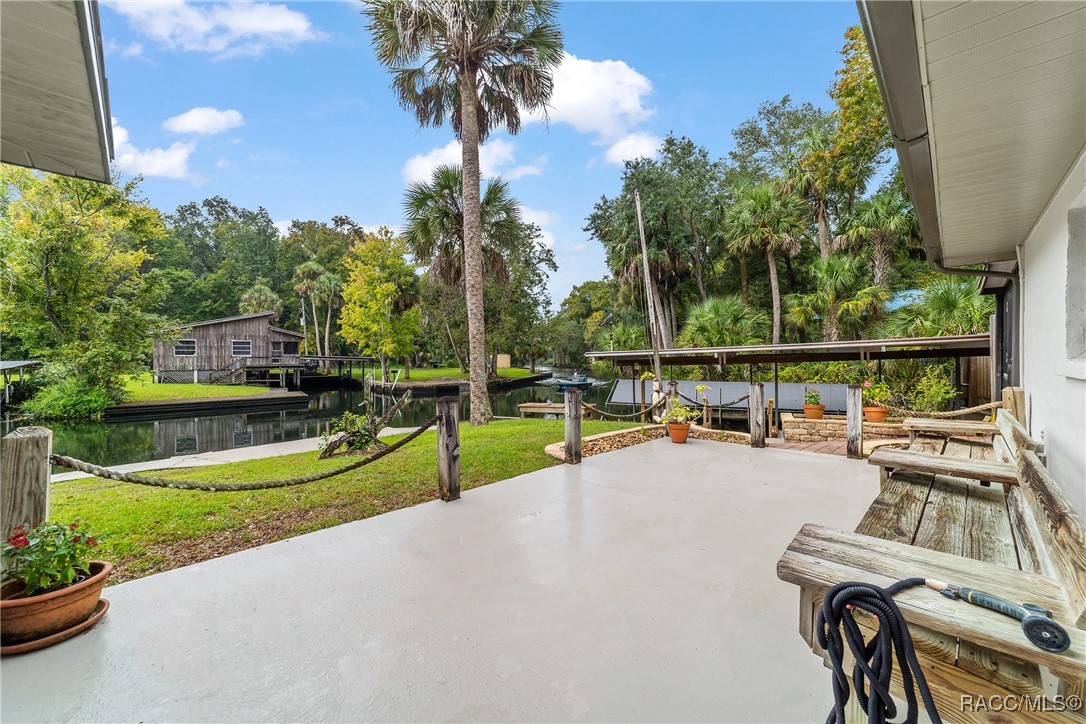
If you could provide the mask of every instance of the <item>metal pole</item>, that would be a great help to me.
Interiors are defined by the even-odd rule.
[[[662,384],[662,371],[659,352],[657,321],[655,315],[655,307],[650,274],[647,245],[642,215],[639,191],[635,190],[635,203],[638,222],[646,300],[646,304],[650,325],[650,333],[653,356],[654,368],[657,384]]]
[[[780,430],[780,412],[781,404],[779,392],[779,384],[778,363],[774,362],[773,365],[774,389],[774,398],[775,406],[773,412],[774,417],[773,424],[774,430]]]

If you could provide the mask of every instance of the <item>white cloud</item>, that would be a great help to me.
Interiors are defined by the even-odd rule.
[[[141,174],[146,177],[160,177],[178,179],[189,178],[188,160],[190,155],[196,147],[196,142],[175,142],[167,148],[153,148],[141,149],[131,144],[128,131],[112,118],[115,156],[115,162],[118,168],[129,174]]]
[[[540,241],[548,248],[553,249],[555,245],[556,239],[555,235],[545,227],[558,221],[558,215],[547,211],[534,209],[527,206],[521,205],[522,218],[525,222],[534,224],[541,229]]]
[[[126,18],[138,31],[168,48],[211,53],[220,58],[243,55],[259,55],[271,48],[289,48],[303,42],[320,38],[323,34],[314,28],[305,14],[280,4],[245,1],[210,4],[189,3],[182,0],[154,2],[148,1],[116,0],[109,5]]]
[[[508,139],[497,138],[483,144],[480,150],[480,167],[483,177],[501,176],[507,180],[513,180],[527,176],[541,174],[547,160],[545,156],[537,158],[530,164],[516,165],[516,144]],[[459,165],[462,159],[461,144],[457,141],[452,141],[447,144],[425,153],[409,158],[402,168],[402,176],[406,182],[426,182],[431,178],[433,170],[442,165]]]
[[[609,147],[605,153],[605,160],[614,164],[622,165],[624,161],[643,157],[654,158],[663,140],[659,137],[645,132],[632,132],[618,140]]]
[[[595,134],[600,144],[612,142],[652,116],[655,110],[646,104],[653,90],[650,80],[621,60],[594,61],[580,58],[567,53],[554,72],[554,86],[548,108],[550,122],[568,124],[580,132]],[[535,114],[536,119],[541,118],[543,114]]]
[[[232,168],[234,164],[228,160],[224,157],[220,157],[216,163],[216,167],[220,169],[228,169]]]
[[[169,131],[180,134],[215,134],[244,125],[244,118],[240,112],[233,109],[221,110],[210,107],[195,107],[181,114],[172,117],[163,122],[162,127]]]

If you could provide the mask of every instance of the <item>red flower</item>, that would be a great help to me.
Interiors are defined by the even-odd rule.
[[[72,523],[70,523],[69,527],[71,530],[75,530],[78,528],[78,524],[74,522]]]
[[[98,544],[97,540],[94,538],[88,538],[87,541],[88,545],[93,548],[97,546]]]
[[[17,526],[16,526],[14,530],[18,533],[26,531],[26,526],[25,524],[21,524]]]
[[[81,537],[79,536],[75,536],[71,539],[73,543],[77,543],[77,544],[81,542]]]
[[[8,540],[13,547],[18,548],[25,547],[29,545],[28,540],[24,537],[14,537]]]

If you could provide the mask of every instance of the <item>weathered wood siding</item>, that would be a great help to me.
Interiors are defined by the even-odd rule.
[[[174,345],[156,340],[153,359],[154,371],[179,370],[220,370],[241,359],[232,355],[232,340],[247,340],[252,342],[252,357],[268,357],[272,355],[272,342],[300,342],[298,337],[271,329],[269,316],[226,321],[183,329],[179,339],[196,339],[196,354],[192,356],[174,356]]]

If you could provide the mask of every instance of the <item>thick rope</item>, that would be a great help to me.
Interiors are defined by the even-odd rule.
[[[750,395],[748,393],[730,402],[715,405],[710,403],[709,407],[716,409],[729,407],[743,401],[747,400]],[[686,396],[684,393],[678,392],[678,395],[690,403],[699,407],[705,403],[697,401]]]
[[[625,419],[631,419],[639,417],[643,414],[647,415],[653,411],[666,403],[666,399],[661,399],[650,407],[646,408],[643,412],[639,411],[629,414],[615,414],[604,411],[588,403],[582,402],[582,408],[604,417],[606,417],[618,420]]]
[[[1001,408],[1003,405],[1002,401],[996,401],[990,403],[962,409],[942,412],[930,412],[911,410],[881,403],[875,403],[876,406],[885,409],[893,415],[903,417],[915,417],[939,419],[950,418],[956,417],[992,409]]]
[[[55,454],[49,456],[52,464],[73,469],[95,476],[128,483],[184,490],[197,490],[211,492],[231,492],[261,490],[287,487],[311,483],[340,475],[367,465],[388,455],[412,441],[435,424],[440,416],[435,416],[423,425],[393,444],[369,456],[332,470],[299,477],[276,480],[245,483],[210,483],[182,481],[120,472],[72,458]]]

